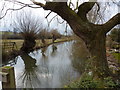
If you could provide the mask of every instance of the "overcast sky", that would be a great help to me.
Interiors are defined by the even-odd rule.
[[[46,11],[41,8],[36,9],[30,8],[24,8],[25,12],[26,11],[30,9],[34,15],[38,16],[43,23],[44,27],[49,28],[47,29],[55,28],[59,30],[59,32],[64,33],[65,31],[66,23],[65,21],[62,25],[57,23],[57,19],[55,19],[50,23],[50,27],[48,27],[47,20],[46,21],[45,17],[49,12],[50,11]],[[11,27],[12,29],[12,24],[14,21],[16,14],[18,14],[21,10],[19,11],[9,11],[5,17],[5,18],[2,19],[0,24],[1,24],[0,29],[1,31],[1,27],[3,31],[3,28],[10,28],[12,31]],[[106,7],[106,11],[104,13],[105,18],[106,16],[105,20],[107,21],[108,20],[117,13],[119,12],[120,13],[118,6],[114,4],[109,5],[111,6]],[[8,2],[6,4],[6,8],[14,8],[12,7],[16,8],[18,8],[21,6]],[[56,15],[55,13],[51,13],[48,18],[48,21],[52,20],[50,19],[52,18]],[[17,1],[21,1],[28,4],[32,3],[30,1],[30,0],[19,0]],[[78,3],[80,4],[83,3],[85,1],[89,1],[87,0],[79,0],[82,1]],[[72,0],[72,1],[74,4],[74,6],[77,0]],[[38,1],[42,1],[42,3],[45,3],[44,0],[35,0]],[[60,22],[64,21],[59,17],[58,17]],[[112,1],[110,0],[101,0],[104,1]],[[0,7],[2,4],[2,2],[0,2]],[[70,29],[69,32],[71,32]],[[120,0],[116,0],[119,1],[120,1]]]

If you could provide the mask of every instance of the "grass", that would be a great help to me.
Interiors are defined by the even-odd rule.
[[[114,56],[118,63],[119,62],[120,64],[120,53],[113,53]]]
[[[8,40],[0,40],[3,42],[15,42],[17,47],[17,50],[21,50],[19,49],[21,48],[24,41],[25,40],[18,40],[14,39],[10,39]],[[55,43],[63,41],[67,41],[73,39],[71,38],[63,37],[65,38],[57,39],[55,42]],[[43,46],[44,45],[40,39],[39,39],[37,40],[36,41],[36,46],[35,47]],[[45,39],[45,44],[48,45],[52,43],[52,39]],[[9,51],[8,48],[7,51]],[[16,49],[16,48],[15,47],[15,49]]]

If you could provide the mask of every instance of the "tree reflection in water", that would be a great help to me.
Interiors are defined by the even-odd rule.
[[[57,46],[53,44],[52,47],[52,49],[51,56],[55,56],[57,51]]]
[[[82,40],[78,40],[76,41],[72,44],[71,57],[73,67],[82,74],[85,70],[86,66],[85,68],[86,64],[87,60],[88,60],[89,54],[85,46],[85,44],[83,44]]]
[[[78,50],[78,47],[80,46],[76,45],[72,40],[71,42],[67,42],[53,45],[48,46],[50,47],[40,49],[40,50],[34,52],[29,54],[23,54],[20,59],[16,66],[17,69],[15,70],[20,70],[23,72],[16,72],[17,79],[17,87],[20,88],[58,88],[62,87],[70,82],[74,80],[80,76],[80,73],[77,71],[81,70],[78,68],[84,69],[80,66],[84,64],[80,63],[86,59],[81,57],[84,56],[86,56],[83,52]],[[23,64],[23,67],[19,67],[22,66]],[[79,55],[81,56],[76,56]],[[21,61],[22,59],[22,63]]]
[[[41,52],[43,57],[46,57],[45,53],[47,49],[47,47],[43,47],[45,48],[41,48]]]
[[[23,85],[21,85],[25,88],[33,88],[37,86],[39,86],[40,82],[39,78],[38,77],[37,71],[36,60],[29,56],[29,55],[25,53],[21,55],[22,58],[24,62],[25,67],[23,72],[20,76],[19,80],[21,80]]]

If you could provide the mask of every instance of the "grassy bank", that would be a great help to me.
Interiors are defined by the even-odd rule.
[[[19,40],[13,39],[9,39],[7,40],[0,40],[3,42],[15,42],[17,47],[18,48],[13,48],[16,50],[20,50],[20,48],[21,48],[24,41],[25,40]],[[37,41],[36,39],[36,44],[35,48],[42,47],[45,45],[49,45],[53,43],[52,40],[53,39],[45,39],[45,43],[44,45],[40,39],[38,39]],[[54,44],[55,43],[57,43],[66,41],[73,40],[73,38],[71,37],[65,37],[55,40]],[[6,50],[9,51],[9,49]]]
[[[22,54],[20,50],[20,48],[21,48],[24,41],[25,40],[8,40],[6,41],[5,39],[5,42],[15,42],[17,47],[18,48],[15,47],[12,51],[10,48],[4,49],[2,49],[2,60],[3,64],[7,63],[8,61],[13,59],[13,61],[15,57],[21,54]],[[43,47],[49,46],[49,45],[53,44],[52,39],[46,39],[45,42],[45,44],[42,43],[41,40],[36,40],[36,45],[34,49],[34,50],[39,49]],[[66,37],[63,38],[55,40],[56,41],[53,43],[58,43],[72,40],[74,39],[71,37],[68,38]]]

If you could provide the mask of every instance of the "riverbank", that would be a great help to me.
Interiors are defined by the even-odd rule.
[[[3,42],[15,42],[16,44],[16,48],[15,46],[14,50],[20,50],[20,48],[21,48],[24,41],[25,40],[17,39],[19,40],[15,39],[8,39],[6,40],[0,40],[1,44]],[[36,42],[36,46],[33,48],[43,47],[41,46],[53,44],[52,39],[45,39],[45,43],[43,44],[41,40],[42,39],[37,39]],[[65,42],[66,41],[73,40],[75,38],[73,37],[61,37],[63,38],[56,39],[54,43]],[[7,52],[10,50],[7,48],[8,49]]]
[[[107,51],[106,55],[106,57],[107,55],[108,65],[110,69],[113,73],[113,75],[106,77],[102,80],[98,78],[94,78],[96,79],[92,78],[94,77],[91,71],[87,72],[85,72],[80,76],[82,77],[80,77],[76,80],[72,82],[67,85],[64,86],[64,88],[97,88],[95,89],[99,88],[114,89],[112,88],[116,89],[120,88],[120,79],[119,75],[120,69],[120,53],[118,53]]]
[[[15,42],[17,47],[18,48],[14,48],[11,52],[11,49],[7,48],[9,49],[2,50],[2,61],[4,64],[8,62],[8,61],[13,59],[17,56],[22,54],[22,51],[21,53],[20,49],[22,45],[24,40],[9,40],[6,42]],[[43,44],[41,40],[36,40],[36,45],[33,50],[33,51],[38,49],[43,48],[55,43],[59,43],[73,40],[75,39],[72,37],[65,37],[55,40],[55,42],[52,42],[52,39],[45,39],[45,43]]]

